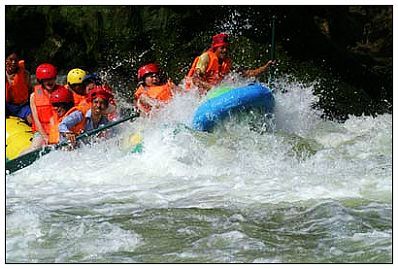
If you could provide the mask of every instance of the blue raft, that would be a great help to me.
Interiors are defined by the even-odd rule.
[[[270,89],[258,83],[254,84],[249,84],[248,86],[230,89],[228,88],[218,88],[209,92],[207,100],[198,107],[193,118],[193,127],[195,130],[202,131],[211,132],[217,123],[220,122],[228,116],[233,113],[250,110],[254,108],[258,108],[265,113],[272,113],[274,106],[274,98]]]

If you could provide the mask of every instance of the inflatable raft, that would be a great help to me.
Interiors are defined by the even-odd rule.
[[[267,113],[272,113],[274,106],[274,98],[270,89],[261,84],[257,83],[255,84],[249,84],[248,86],[236,88],[228,88],[222,87],[213,89],[208,93],[206,101],[198,107],[194,115],[192,125],[195,130],[202,131],[211,132],[215,126],[230,114],[250,110],[254,108],[261,109],[262,112]]]
[[[6,159],[11,160],[17,158],[21,152],[29,148],[32,140],[33,134],[30,126],[27,125],[24,121],[19,118],[15,117],[7,117],[6,120]]]

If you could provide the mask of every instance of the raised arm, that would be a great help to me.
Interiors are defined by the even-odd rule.
[[[271,65],[273,65],[277,62],[274,60],[269,60],[266,64],[255,69],[252,69],[243,71],[242,76],[247,77],[255,77],[267,71]]]

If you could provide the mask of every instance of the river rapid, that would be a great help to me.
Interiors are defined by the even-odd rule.
[[[280,80],[275,82],[275,112],[272,118],[237,117],[225,122],[211,134],[195,132],[188,128],[199,99],[192,93],[177,96],[169,105],[151,119],[140,119],[123,124],[115,138],[70,152],[60,151],[50,153],[30,166],[6,177],[6,262],[11,263],[388,263],[392,262],[392,114],[352,117],[343,123],[321,119],[321,112],[311,107],[317,100],[312,86]],[[120,146],[122,138],[138,131],[143,138],[143,153],[131,153]]]

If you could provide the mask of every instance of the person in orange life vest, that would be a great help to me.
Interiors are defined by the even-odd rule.
[[[47,144],[54,144],[58,142],[58,139],[52,135],[51,129],[57,124],[58,117],[53,108],[50,101],[50,96],[52,92],[65,87],[60,85],[56,84],[57,68],[51,64],[45,63],[38,66],[36,70],[36,77],[39,84],[34,87],[34,90],[30,97],[30,105],[31,107],[33,120],[32,125],[32,130],[34,133],[32,143],[29,151],[40,147]]]
[[[23,60],[20,60],[16,52],[12,52],[7,55],[5,62],[6,76],[6,111],[8,111],[9,115],[18,117],[26,121],[30,126],[32,123],[32,113],[30,107],[29,101],[29,97],[31,90],[30,74],[25,68],[25,64]]]
[[[75,104],[84,114],[90,109],[90,105],[86,97],[89,89],[91,89],[83,82],[87,74],[83,69],[76,68],[69,71],[67,75],[67,86],[70,91],[73,92],[73,96]],[[108,106],[108,110],[103,112],[108,115],[116,112],[116,106],[114,102]]]
[[[86,72],[84,70],[77,68],[70,70],[67,75],[67,83],[65,86],[73,93],[73,97],[75,106],[78,106],[80,110],[84,113],[88,110],[90,106],[87,101],[86,98],[87,94],[86,87],[83,82],[84,77],[86,76]]]
[[[170,79],[165,83],[161,83],[159,75],[159,66],[153,63],[150,63],[139,68],[137,77],[139,82],[136,90],[134,94],[134,104],[137,109],[145,115],[148,115],[150,111],[154,108],[159,108],[163,105],[169,102],[175,93],[180,90]]]
[[[232,65],[232,61],[228,55],[229,42],[228,41],[228,35],[224,33],[220,33],[212,36],[212,41],[211,48],[206,51],[196,58],[195,59],[186,77],[186,87],[190,88],[192,84],[198,87],[200,94],[204,94],[213,87],[221,82],[224,77],[231,71]],[[251,70],[244,70],[240,72],[243,77],[254,77],[268,70],[269,66],[276,62],[270,60],[264,65],[258,68]]]
[[[107,87],[107,89],[112,90],[107,84],[103,83],[101,78],[100,78],[96,72],[90,74],[86,74],[83,80],[83,84],[84,84],[86,88],[86,92],[88,92],[96,86],[98,86],[103,85]],[[111,98],[109,102],[108,108],[104,113],[104,115],[107,115],[109,120],[113,121],[117,119],[118,117],[118,113],[116,109],[116,102],[114,98]]]
[[[64,117],[60,123],[58,128],[62,142],[65,138],[71,142],[72,146],[76,146],[76,136],[78,133],[73,129],[75,128],[83,123],[83,131],[89,131],[95,129],[108,123],[109,121],[105,113],[109,106],[109,102],[113,99],[113,95],[111,89],[107,86],[101,85],[97,85],[92,88],[88,94],[87,98],[90,104],[90,108],[84,115],[81,110],[76,110]]]
[[[52,136],[57,138],[57,143],[63,140],[62,132],[60,136],[59,126],[65,117],[76,112],[81,112],[74,104],[73,94],[67,88],[63,87],[52,92],[50,96],[50,101],[57,116],[57,122],[51,130]],[[83,131],[84,127],[84,119],[77,123],[72,127],[70,128],[70,132],[73,132],[75,134],[79,134]]]

